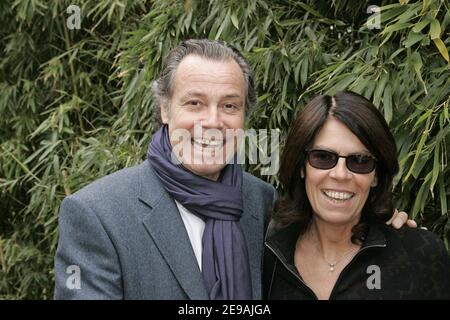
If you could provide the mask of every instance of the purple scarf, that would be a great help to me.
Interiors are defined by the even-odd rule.
[[[202,274],[211,300],[235,300],[252,299],[252,292],[248,253],[245,238],[239,222],[243,212],[242,187],[243,172],[239,164],[228,164],[222,171],[218,181],[214,181],[195,175],[180,165],[173,164],[171,160],[172,147],[170,143],[167,125],[163,125],[159,130],[154,133],[147,156],[150,163],[169,194],[191,212],[202,218],[206,222],[202,240]]]

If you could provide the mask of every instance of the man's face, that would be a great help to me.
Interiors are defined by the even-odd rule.
[[[239,66],[234,60],[222,61],[214,61],[194,55],[188,55],[181,62],[176,71],[172,95],[168,108],[161,107],[161,115],[163,123],[168,124],[170,140],[172,147],[182,151],[178,157],[184,167],[197,175],[216,181],[229,158],[235,153],[235,139],[229,134],[237,129],[243,129],[245,110],[245,82],[243,74]],[[173,134],[176,129],[186,129],[190,134],[190,139],[181,139],[177,133]]]

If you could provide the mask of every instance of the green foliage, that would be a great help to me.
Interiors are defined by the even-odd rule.
[[[398,146],[401,170],[395,181],[396,205],[408,212],[421,224],[436,232],[448,243],[450,232],[449,190],[450,174],[448,165],[450,132],[449,101],[450,85],[448,48],[450,44],[450,6],[448,0],[398,1],[377,1],[381,8],[381,29],[368,29],[366,22],[370,15],[366,10],[374,1],[226,0],[222,1],[168,0],[153,1],[123,0],[82,1],[4,0],[0,4],[0,298],[51,298],[53,287],[53,261],[57,240],[57,214],[62,199],[99,177],[143,160],[157,117],[149,87],[169,49],[184,39],[193,37],[225,40],[242,51],[254,67],[260,101],[246,122],[249,128],[279,129],[284,137],[295,114],[315,93],[332,93],[347,88],[371,98],[384,114],[395,135]],[[81,30],[68,30],[66,9],[71,3],[81,6]],[[259,175],[259,166],[248,165],[247,170]],[[262,176],[275,185],[279,184],[274,176]]]

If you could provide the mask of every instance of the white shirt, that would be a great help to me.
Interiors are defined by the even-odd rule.
[[[197,262],[199,266],[200,270],[202,270],[202,241],[203,233],[205,226],[205,222],[200,218],[194,214],[189,211],[179,203],[175,200],[177,206],[189,237]]]

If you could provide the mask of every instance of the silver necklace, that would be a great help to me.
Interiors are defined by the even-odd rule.
[[[330,262],[326,260],[323,254],[319,249],[319,251],[321,254],[322,259],[326,262],[329,268],[329,272],[334,272],[336,265],[344,259],[349,254],[357,249],[358,248],[351,248],[346,252],[337,260],[333,262]]]

